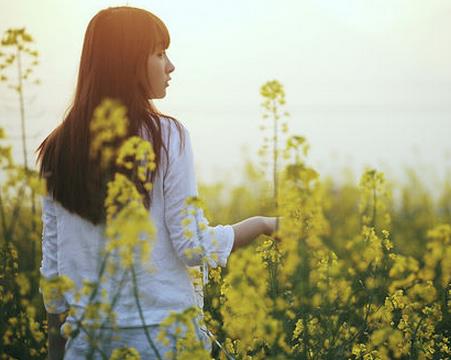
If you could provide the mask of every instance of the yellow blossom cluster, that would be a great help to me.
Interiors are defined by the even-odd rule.
[[[127,133],[128,124],[127,111],[126,107],[116,100],[108,98],[106,98],[95,108],[92,119],[90,123],[90,134],[91,138],[90,145],[90,156],[95,159],[100,158],[100,165],[102,169],[107,169],[110,165],[115,156],[115,152],[117,149],[117,142],[125,137]]]
[[[155,229],[149,218],[148,212],[142,204],[141,196],[132,182],[125,176],[116,172],[114,179],[108,183],[108,189],[105,203],[107,214],[106,234],[108,239],[105,249],[107,253],[118,250],[122,264],[125,268],[129,268],[134,262],[134,251],[140,253],[143,262],[149,258],[151,249],[151,242],[155,233]],[[134,221],[129,221],[132,217]]]
[[[118,348],[114,349],[111,355],[110,360],[139,360],[142,358],[141,357],[139,353],[135,348],[131,347],[125,347],[123,348]]]
[[[195,359],[204,360],[211,359],[211,355],[204,347],[200,327],[205,324],[201,316],[201,310],[196,307],[190,307],[181,312],[177,312],[173,311],[160,325],[161,329],[157,337],[158,341],[168,346],[173,343],[172,349],[165,354],[165,360],[176,360],[181,359],[186,360]]]

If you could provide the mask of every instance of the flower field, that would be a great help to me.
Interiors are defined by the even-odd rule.
[[[278,231],[272,237],[262,236],[247,247],[232,253],[225,268],[210,268],[208,283],[204,283],[200,271],[189,269],[194,283],[203,288],[205,321],[214,338],[213,354],[208,354],[197,339],[191,321],[200,309],[192,308],[183,313],[174,313],[162,324],[163,328],[175,323],[184,323],[189,331],[177,339],[177,346],[170,355],[176,359],[389,359],[448,359],[451,354],[449,341],[451,325],[449,312],[451,289],[451,182],[446,183],[434,195],[425,189],[413,172],[409,183],[393,184],[378,169],[366,169],[357,183],[338,184],[328,178],[323,178],[308,162],[309,145],[305,137],[289,133],[289,114],[283,110],[286,104],[283,86],[278,81],[270,81],[261,87],[264,130],[268,132],[259,151],[261,164],[246,164],[243,184],[232,188],[222,182],[212,185],[199,184],[200,199],[188,199],[187,224],[201,206],[212,223],[231,224],[253,215],[280,216]],[[50,301],[70,290],[89,299],[89,304],[76,328],[63,328],[67,336],[96,329],[108,318],[114,320],[114,302],[107,303],[100,284],[111,276],[128,272],[133,280],[137,263],[148,260],[155,230],[148,217],[132,178],[145,181],[144,172],[154,169],[154,154],[150,143],[138,137],[123,138],[127,124],[126,109],[112,99],[106,99],[96,111],[91,128],[94,140],[91,145],[91,154],[106,169],[113,164],[123,171],[110,174],[105,202],[107,243],[103,265],[97,283],[87,282],[77,290],[70,278],[43,279],[40,274],[42,221],[40,197],[45,194],[45,185],[35,171],[14,161],[6,132],[0,127],[0,267],[0,355],[2,359],[46,358],[48,327],[42,297]],[[120,359],[140,358],[132,347],[113,350],[110,358]],[[137,305],[140,312],[138,289],[133,282]],[[92,354],[96,353],[98,341],[92,339]],[[392,197],[395,189],[400,190],[399,200]],[[162,330],[159,337],[164,343],[167,334]],[[152,183],[144,183],[145,189],[151,190]],[[119,141],[121,148],[110,147]],[[149,336],[149,346],[155,346]],[[15,90],[20,95],[22,86]]]

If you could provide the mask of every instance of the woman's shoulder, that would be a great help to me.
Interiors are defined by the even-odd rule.
[[[180,144],[187,137],[189,137],[189,132],[182,122],[175,118],[167,115],[160,114],[156,115],[154,114],[151,121],[154,125],[148,126],[142,125],[139,133],[141,137],[153,143],[152,137],[149,132],[152,128],[160,133],[161,138],[161,142],[167,147],[171,146],[172,147],[176,144]]]
[[[185,134],[189,132],[186,126],[179,120],[175,118],[165,115],[159,115],[160,123],[162,130],[171,135],[172,135],[173,132],[177,132]]]
[[[178,147],[183,148],[187,140],[190,136],[189,131],[185,125],[180,121],[174,118],[163,115],[159,115],[161,130],[163,140],[168,147],[173,149]]]

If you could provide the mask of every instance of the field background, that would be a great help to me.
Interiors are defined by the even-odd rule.
[[[287,220],[280,230],[281,244],[263,235],[249,247],[232,254],[224,271],[211,271],[204,304],[208,325],[219,341],[213,352],[214,358],[259,359],[437,359],[449,357],[451,238],[451,38],[451,4],[446,1],[325,1],[256,1],[219,3],[200,1],[128,1],[157,13],[166,23],[173,39],[168,52],[176,67],[166,98],[155,104],[187,125],[192,138],[200,195],[211,224],[230,224],[255,215],[283,215]],[[0,281],[0,353],[3,359],[45,358],[47,329],[41,295],[38,291],[42,228],[39,196],[43,191],[34,171],[34,149],[60,121],[73,93],[84,30],[89,20],[100,8],[127,2],[103,1],[82,2],[47,0],[0,1],[0,32],[24,26],[34,39],[32,47],[40,53],[32,74],[41,84],[26,83],[20,93],[0,84],[0,223],[2,271]],[[279,163],[277,197],[274,192],[272,127],[275,113],[265,111],[265,100],[278,110],[278,150],[288,150],[292,156]],[[26,121],[29,171],[24,171],[18,93],[23,96]],[[188,347],[186,358],[209,358],[200,349]],[[13,83],[16,75],[14,66],[3,71]],[[261,150],[266,142],[269,147],[265,154]],[[61,291],[65,283],[54,283]]]
[[[450,174],[451,158],[448,136],[451,124],[451,46],[450,3],[445,0],[382,0],[377,2],[354,0],[333,1],[327,0],[284,1],[283,5],[272,0],[218,3],[206,0],[182,1],[128,1],[129,5],[145,7],[165,20],[173,41],[167,52],[176,67],[165,99],[155,102],[161,110],[176,117],[188,127],[192,135],[199,180],[209,183],[228,177],[227,182],[239,183],[242,178],[243,157],[257,161],[257,150],[262,143],[260,98],[257,90],[266,80],[277,79],[285,86],[288,110],[292,115],[289,128],[293,133],[305,135],[311,143],[310,161],[323,176],[330,175],[341,181],[343,168],[350,168],[356,183],[365,166],[378,167],[393,179],[406,180],[405,167],[413,167],[429,188],[433,189]],[[85,2],[46,0],[38,2],[27,0],[14,1],[0,0],[0,29],[25,26],[33,36],[40,54],[40,63],[34,72],[43,84],[26,89],[30,159],[37,145],[60,121],[73,95],[84,32],[91,17],[103,7],[124,4],[128,2],[100,0]],[[16,97],[13,92],[2,91],[0,99],[1,116],[0,121],[14,143],[15,159],[21,161],[20,130]],[[210,141],[219,135],[221,142]]]

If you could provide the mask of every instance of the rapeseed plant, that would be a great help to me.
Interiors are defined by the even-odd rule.
[[[24,265],[24,258],[18,256],[24,254],[24,246],[16,240],[23,238],[29,242],[25,248],[29,252],[31,242],[37,242],[37,234],[30,229],[29,221],[22,223],[24,219],[37,221],[29,211],[29,202],[30,190],[35,193],[41,193],[43,188],[35,173],[29,172],[27,177],[24,167],[15,164],[11,155],[11,146],[0,144],[0,166],[1,174],[6,176],[0,186],[0,255],[1,259],[0,286],[0,353],[18,358],[42,358],[46,351],[45,344],[45,325],[36,310],[37,300],[37,284],[36,269],[29,269],[30,263]],[[5,131],[0,127],[0,141],[4,141],[6,137]],[[31,251],[32,257],[36,254]]]

